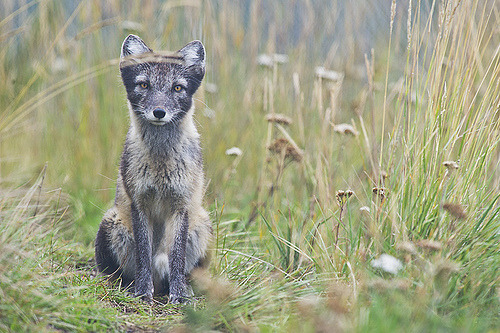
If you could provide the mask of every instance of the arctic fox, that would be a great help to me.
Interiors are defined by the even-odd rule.
[[[153,294],[168,294],[171,303],[180,303],[188,300],[192,292],[187,280],[192,268],[207,265],[207,247],[211,239],[212,229],[208,214],[202,206],[204,191],[204,177],[199,136],[193,121],[193,95],[200,85],[205,73],[205,49],[200,41],[191,42],[174,54],[154,53],[138,36],[130,35],[124,40],[121,51],[120,72],[127,94],[130,119],[130,125],[121,158],[114,207],[106,212],[100,225],[95,242],[95,253],[98,270],[115,278],[121,277],[124,284],[130,287],[138,297],[151,301]]]

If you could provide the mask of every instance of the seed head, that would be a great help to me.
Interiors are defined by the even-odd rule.
[[[283,64],[288,62],[288,56],[284,54],[259,54],[257,58],[257,63],[262,66],[264,67],[268,67],[272,68],[275,64]]]
[[[409,253],[410,254],[416,254],[417,252],[415,245],[411,242],[403,242],[396,245],[396,249],[400,250],[400,251]]]
[[[457,162],[453,161],[444,161],[443,164],[447,169],[450,172],[455,170],[459,168],[459,166]]]
[[[358,209],[362,212],[370,213],[370,208],[367,206],[363,206]]]
[[[221,277],[215,278],[211,278],[209,274],[205,271],[201,269],[196,269],[192,271],[192,278],[197,287],[207,293],[208,299],[216,304],[221,304],[230,300],[231,300],[235,292],[234,286],[228,281]]]
[[[436,251],[438,251],[442,249],[442,243],[437,241],[425,239],[423,239],[416,242],[417,246],[425,250]]]
[[[336,194],[336,199],[340,207],[343,207],[349,198],[350,197],[354,194],[354,192],[350,190],[342,191],[344,190],[338,190]]]
[[[241,156],[242,154],[242,150],[240,148],[236,147],[233,147],[226,150],[225,154],[229,156]]]
[[[350,135],[357,136],[358,134],[358,132],[352,125],[343,123],[345,124],[343,124],[333,125],[333,130],[338,133],[346,135]]]
[[[339,72],[328,70],[323,67],[317,67],[316,66],[315,71],[316,76],[322,79],[335,82],[340,82],[344,79],[344,74]]]
[[[292,123],[292,119],[289,117],[282,114],[267,114],[266,117],[265,117],[268,122],[273,122],[284,125],[288,125]]]
[[[371,190],[374,194],[374,195],[378,196],[379,199],[381,203],[383,203],[387,197],[389,193],[389,191],[387,188],[381,187],[375,187]]]
[[[444,204],[443,205],[443,209],[444,209],[453,216],[457,219],[462,220],[467,218],[467,215],[463,208],[460,204],[457,204],[448,202]]]

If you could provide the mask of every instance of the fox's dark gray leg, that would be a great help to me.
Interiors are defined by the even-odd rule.
[[[178,227],[175,234],[174,242],[169,255],[169,283],[170,293],[169,298],[171,303],[182,303],[188,300],[189,294],[188,290],[185,266],[186,266],[186,247],[188,232],[188,213],[185,211],[178,215],[179,221]]]
[[[133,203],[131,208],[135,245],[135,254],[136,262],[135,281],[134,285],[135,289],[135,296],[140,297],[146,300],[152,300],[153,292],[154,291],[152,273],[152,251],[151,238],[147,226],[147,220],[144,214],[137,209]]]

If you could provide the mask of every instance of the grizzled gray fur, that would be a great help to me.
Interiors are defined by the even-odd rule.
[[[115,278],[120,277],[125,285],[134,290],[136,296],[151,300],[153,294],[168,294],[172,303],[184,302],[192,295],[187,279],[192,269],[207,264],[207,247],[211,239],[212,229],[207,212],[202,206],[204,190],[204,179],[199,135],[193,121],[193,95],[199,87],[205,72],[205,51],[201,42],[193,41],[174,54],[169,55],[154,53],[138,36],[129,35],[122,44],[120,69],[127,96],[131,123],[124,146],[117,183],[115,205],[105,213],[95,240],[96,262],[100,271]]]

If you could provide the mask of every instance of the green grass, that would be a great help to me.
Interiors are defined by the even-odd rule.
[[[44,0],[18,7],[16,0],[0,3],[0,278],[0,331],[159,331],[169,329],[240,331],[446,331],[479,332],[500,330],[499,268],[500,264],[500,33],[500,10],[495,1],[437,1],[404,3],[394,2],[392,7],[336,1],[231,2],[210,0],[148,3],[142,6],[114,0],[104,7],[97,2],[68,3]],[[191,306],[173,306],[161,298],[152,305],[141,303],[94,273],[93,240],[103,213],[112,204],[119,157],[128,124],[125,95],[118,73],[118,58],[121,42],[128,33],[137,33],[155,49],[178,49],[194,38],[203,40],[207,51],[207,76],[196,98],[196,120],[201,134],[208,186],[205,200],[212,216],[215,234],[210,274],[196,273],[193,278],[199,295]],[[403,267],[396,275],[375,269],[371,262],[385,252],[401,260]],[[265,67],[256,63],[259,53],[287,53],[288,63]],[[317,65],[337,71],[341,78],[332,82],[315,74]],[[273,112],[291,118],[290,125],[265,121]],[[238,146],[244,153],[238,157],[224,155],[229,147]],[[216,83],[217,92],[210,92],[205,83]],[[347,200],[339,191],[354,191]],[[338,124],[352,125],[345,133]]]

